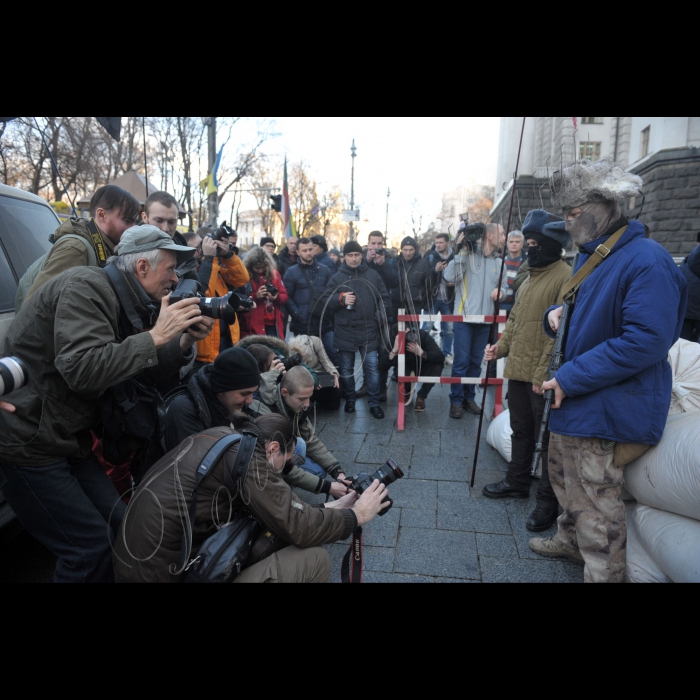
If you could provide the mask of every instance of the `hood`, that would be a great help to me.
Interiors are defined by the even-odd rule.
[[[272,371],[262,375],[262,382],[259,389],[261,401],[268,406],[276,406],[279,413],[283,416],[289,418],[285,404],[281,394],[280,385],[278,382],[280,375],[280,371]]]
[[[256,336],[249,336],[239,342],[236,347],[246,349],[252,345],[262,345],[269,348],[278,355],[282,355],[285,359],[289,357],[289,347],[283,340],[271,337],[255,335]]]

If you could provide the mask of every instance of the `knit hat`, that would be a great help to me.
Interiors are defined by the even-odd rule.
[[[261,377],[257,361],[248,351],[238,348],[231,348],[220,354],[212,366],[209,374],[212,390],[217,394],[226,393],[232,391],[259,387],[261,383]]]
[[[319,235],[315,235],[310,239],[313,244],[317,245],[321,248],[326,252],[328,252],[328,245],[325,237]]]
[[[260,247],[262,248],[266,245],[271,244],[275,246],[276,249],[277,245],[274,239],[270,237],[265,237],[261,239]]]
[[[536,240],[540,236],[551,238],[561,245],[562,248],[566,248],[570,242],[570,238],[566,230],[566,222],[560,217],[551,214],[544,210],[535,210],[528,213],[523,227],[522,232],[526,239],[531,238]]]
[[[330,255],[334,255],[333,254],[339,257],[341,257],[341,254],[339,250],[334,248],[329,252]]]
[[[412,247],[417,251],[418,251],[418,247],[417,243],[415,239],[409,236],[404,239],[401,244],[401,249],[408,246]]]
[[[347,256],[348,254],[355,253],[363,254],[363,250],[359,243],[355,241],[349,241],[344,248],[344,256]]]

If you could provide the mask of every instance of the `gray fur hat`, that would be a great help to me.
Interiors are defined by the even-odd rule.
[[[550,182],[554,203],[564,211],[570,210],[590,203],[613,202],[620,204],[627,200],[640,194],[643,183],[642,178],[626,171],[609,156],[595,163],[587,160],[582,160],[554,173]]]

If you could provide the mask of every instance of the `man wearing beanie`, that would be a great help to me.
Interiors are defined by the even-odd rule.
[[[338,268],[333,260],[328,253],[329,247],[325,237],[317,235],[310,238],[311,241],[314,246],[313,250],[316,262],[329,268],[334,275],[339,269]]]
[[[555,203],[563,210],[569,234],[580,251],[576,275],[591,261],[600,263],[579,285],[566,285],[565,298],[574,303],[566,341],[564,363],[554,379],[543,384],[544,391],[554,391],[556,398],[550,424],[549,476],[564,513],[558,520],[558,533],[551,539],[535,539],[530,544],[532,550],[543,557],[567,557],[585,563],[585,580],[589,583],[621,583],[625,581],[627,540],[626,511],[621,496],[624,483],[624,466],[662,440],[671,401],[673,378],[667,355],[680,336],[687,302],[687,282],[666,250],[646,236],[644,224],[621,215],[622,202],[639,195],[644,182],[606,157],[598,162],[581,161],[553,175],[551,187]],[[545,329],[553,339],[560,325],[563,309],[557,306],[545,314]]]
[[[563,290],[571,278],[571,269],[562,259],[562,251],[570,243],[564,220],[540,209],[528,214],[522,231],[529,246],[526,250],[531,268],[531,275],[520,291],[505,330],[497,345],[486,347],[486,359],[493,361],[508,357],[505,376],[509,380],[508,395],[513,442],[513,453],[508,473],[502,482],[486,486],[483,495],[493,499],[528,499],[530,494],[532,461],[543,418],[544,400],[541,387],[546,380],[554,341],[546,335],[542,326],[543,315],[552,305],[563,303]],[[554,525],[559,515],[559,505],[548,476],[548,457],[549,433],[544,440],[545,453],[542,458],[543,472],[537,495],[537,507],[526,524],[531,532],[544,532]]]
[[[430,313],[430,301],[431,271],[426,260],[420,255],[417,242],[413,237],[406,237],[401,244],[401,254],[398,259],[399,286],[391,291],[391,298],[393,307],[397,314],[400,309],[404,309],[410,314],[421,314],[422,309]]]
[[[355,413],[357,400],[356,379],[354,369],[356,352],[361,353],[371,415],[380,421],[385,416],[380,406],[381,398],[380,375],[378,365],[378,358],[383,336],[388,337],[388,319],[391,314],[391,300],[380,275],[369,268],[363,257],[363,250],[357,242],[351,240],[344,248],[345,259],[340,271],[332,277],[321,303],[328,303],[328,310],[335,315],[334,336],[334,347],[340,354],[340,366],[341,382],[346,395],[345,413]],[[380,323],[386,327],[385,333],[380,333]],[[392,348],[383,348],[388,352]]]

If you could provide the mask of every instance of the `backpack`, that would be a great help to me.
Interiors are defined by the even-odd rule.
[[[29,267],[19,282],[16,296],[15,309],[16,313],[19,313],[24,303],[38,276],[44,268],[51,253],[51,251],[39,259]],[[68,239],[74,239],[85,243],[88,253],[88,266],[94,267],[98,266],[96,254],[91,245],[86,241],[84,237],[74,234],[66,234],[60,238],[59,242]]]
[[[197,496],[199,488],[225,453],[234,445],[239,444],[239,448],[231,474],[234,486],[244,483],[257,445],[257,437],[249,433],[226,436],[218,441],[207,454],[197,471],[197,480],[190,504],[189,513],[189,526],[185,531],[182,544],[181,569],[185,571],[184,584],[207,583],[232,583],[244,569],[256,542],[263,531],[263,526],[244,511],[237,513],[232,522],[224,526],[203,544],[196,558],[188,563],[191,552],[197,505]]]

